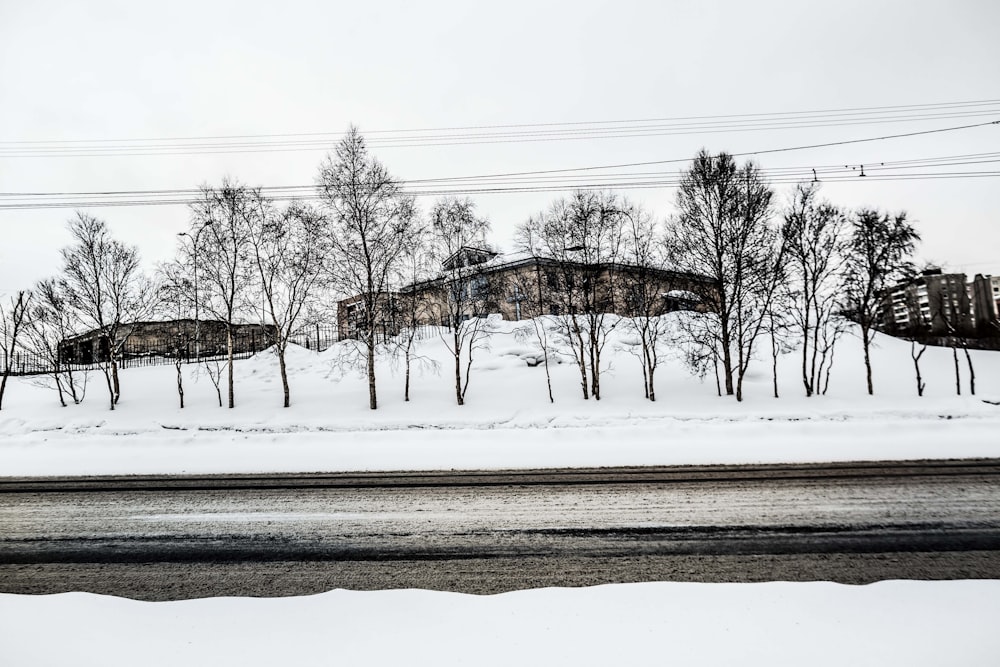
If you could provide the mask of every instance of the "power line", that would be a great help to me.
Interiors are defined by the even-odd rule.
[[[399,134],[422,132],[443,132],[497,129],[514,129],[532,127],[568,127],[575,126],[670,122],[727,119],[740,119],[778,117],[792,117],[816,115],[851,115],[937,109],[948,109],[1000,104],[1000,99],[864,107],[857,107],[796,111],[649,118],[590,121],[509,124],[478,125],[426,128],[366,130],[364,135]],[[302,133],[216,135],[102,139],[53,140],[1,140],[0,144],[95,143],[113,143],[159,141],[187,141],[303,137],[313,136],[336,137],[344,136],[344,132],[306,132]]]
[[[677,186],[677,177],[663,178],[664,172],[648,172],[644,174],[594,174],[605,181],[579,184],[583,173],[688,162],[690,158],[561,169],[403,181],[409,192],[417,196],[432,194],[480,194],[485,193],[543,191],[613,187],[624,189]],[[199,189],[185,189],[57,193],[0,193],[0,197],[31,198],[35,201],[0,203],[0,209],[21,210],[40,208],[68,208],[86,206],[186,205],[194,202]],[[997,161],[989,159],[959,161],[964,157],[991,158],[1000,153],[980,153],[920,159],[874,164],[869,169],[871,176],[855,176],[877,180],[901,180],[949,178],[979,178],[996,176],[992,171],[894,174],[881,174],[877,172],[893,168],[899,169],[970,164],[984,164]],[[1000,124],[1000,120],[983,123],[858,139],[762,150],[748,153],[735,153],[735,157],[751,156],[877,141],[961,130]],[[848,180],[835,174],[839,171],[850,171],[847,165],[820,167],[782,167],[762,170],[777,182],[799,181],[821,172],[826,180]],[[315,198],[313,185],[263,186],[261,191],[293,193],[271,196],[278,201]],[[141,198],[92,200],[91,197],[137,197],[141,195],[153,195]],[[70,197],[75,199],[57,201],[36,199],[44,197]],[[560,182],[542,184],[543,179]],[[643,175],[657,178],[635,179]],[[523,177],[520,182],[509,179]]]
[[[717,120],[649,125],[649,121],[613,121],[495,127],[544,128],[501,132],[446,134],[451,130],[437,130],[427,134],[422,131],[382,131],[395,135],[382,138],[368,136],[368,143],[380,147],[426,147],[591,139],[610,139],[732,132],[799,129],[908,122],[993,116],[1000,114],[1000,100],[970,103],[947,103],[943,105],[910,105],[905,112],[870,109],[900,109],[904,107],[881,107],[841,114],[818,116],[809,112],[780,112],[776,114],[758,114],[703,117],[737,119],[741,120]],[[187,139],[95,140],[16,142],[0,142],[0,157],[16,158],[181,155],[285,152],[327,150],[331,140],[344,135],[338,132],[299,135],[230,135],[226,137],[195,137]],[[321,136],[325,138],[288,141],[290,136]],[[254,138],[263,140],[232,142],[237,138]],[[192,140],[197,143],[163,143]],[[841,118],[845,115],[861,117]]]
[[[682,179],[678,176],[673,178],[621,181],[597,180],[553,183],[511,182],[501,184],[485,183],[472,184],[464,187],[432,187],[421,189],[405,189],[404,193],[419,197],[451,195],[534,193],[543,192],[564,192],[568,190],[598,190],[609,189],[628,190],[659,189],[677,187]],[[19,202],[0,204],[0,210],[24,210],[92,207],[97,208],[106,207],[188,205],[196,203],[200,200],[189,196],[182,198],[157,198],[95,200]],[[1000,178],[1000,171],[964,171],[960,172],[934,172],[919,174],[859,174],[825,175],[819,180],[826,182],[902,181],[983,178]],[[269,195],[270,200],[277,202],[302,201],[315,201],[322,198],[318,191],[300,193]],[[811,170],[797,173],[780,174],[768,179],[773,184],[791,184],[811,179]]]

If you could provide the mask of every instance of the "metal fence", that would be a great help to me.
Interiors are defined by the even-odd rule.
[[[131,339],[126,342],[119,356],[119,368],[126,368],[171,365],[179,361],[186,364],[200,361],[225,360],[227,346],[225,337],[215,336],[202,336],[196,349],[193,339],[187,338],[182,341],[161,339]],[[8,357],[5,352],[1,358],[0,373],[7,368],[10,360],[11,375],[23,376],[53,373],[56,365],[51,358],[21,350]],[[340,340],[336,326],[313,324],[302,328],[290,336],[289,342],[314,351],[325,351]],[[234,336],[234,359],[247,359],[270,346],[270,341],[259,331]],[[99,369],[103,362],[93,359],[62,359],[59,364],[60,368],[85,371]],[[415,340],[427,340],[449,332],[451,328],[435,325],[421,325],[414,328]],[[406,329],[395,336],[380,337],[379,344],[385,343],[398,336],[406,335]]]

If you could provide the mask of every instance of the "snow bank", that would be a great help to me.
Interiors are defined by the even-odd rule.
[[[0,418],[0,475],[335,471],[790,462],[1000,456],[1000,407],[981,399],[1000,402],[1000,353],[973,351],[978,395],[970,396],[965,361],[961,359],[963,396],[956,396],[951,350],[929,347],[920,364],[928,388],[923,398],[917,398],[908,343],[881,335],[873,351],[876,397],[866,395],[860,341],[848,334],[839,345],[828,396],[805,398],[799,375],[800,358],[793,352],[779,360],[780,400],[771,396],[770,359],[757,361],[747,376],[744,403],[716,396],[715,380],[694,378],[677,357],[668,357],[657,373],[657,402],[643,399],[640,363],[627,345],[633,337],[619,325],[605,351],[601,401],[581,399],[579,373],[564,349],[549,357],[555,403],[549,403],[541,352],[529,323],[498,322],[487,349],[477,351],[464,407],[455,406],[453,370],[444,341],[434,338],[418,342],[410,402],[403,402],[403,367],[399,358],[378,360],[379,410],[368,410],[367,381],[350,361],[351,344],[345,342],[319,354],[295,346],[288,352],[292,407],[284,410],[276,358],[268,352],[236,364],[236,409],[219,408],[213,386],[194,366],[183,367],[187,408],[178,409],[173,366],[123,370],[123,396],[117,410],[108,411],[103,382],[93,373],[84,404],[60,408],[54,393],[22,378],[12,379]]]
[[[782,666],[993,666],[1000,654],[1000,581],[886,582],[857,587],[828,583],[701,584],[669,583],[614,585],[580,589],[541,589],[480,597],[450,593],[409,590],[368,592],[334,591],[310,597],[268,599],[226,598],[150,603],[78,593],[44,596],[0,595],[0,640],[6,665],[144,666],[326,664],[365,665],[631,665],[642,664]]]

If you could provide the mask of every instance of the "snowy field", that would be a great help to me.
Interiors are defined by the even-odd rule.
[[[103,380],[93,372],[84,404],[60,408],[54,392],[22,379],[12,379],[0,418],[0,476],[514,468],[1000,457],[1000,407],[986,401],[1000,401],[1000,353],[974,352],[977,394],[969,396],[967,367],[961,358],[962,396],[956,396],[951,350],[930,348],[921,359],[927,396],[917,398],[908,343],[880,336],[873,354],[875,397],[866,396],[859,340],[848,335],[839,346],[827,396],[804,398],[795,354],[780,359],[780,399],[772,398],[769,360],[751,368],[744,403],[716,396],[715,380],[693,378],[677,359],[668,359],[657,375],[657,402],[643,400],[639,361],[624,348],[625,335],[608,344],[601,402],[580,399],[578,370],[569,362],[552,366],[555,404],[548,403],[544,370],[525,361],[538,358],[538,346],[514,336],[512,323],[504,323],[474,363],[465,407],[455,406],[451,370],[441,340],[422,341],[409,404],[403,401],[402,367],[387,359],[378,363],[380,410],[368,411],[366,380],[343,364],[343,345],[319,354],[295,347],[289,354],[293,407],[283,410],[276,360],[267,353],[236,364],[236,409],[219,408],[209,380],[184,367],[188,408],[178,409],[173,367],[129,369],[122,373],[122,399],[117,411],[109,412]],[[523,591],[485,597],[426,591],[330,592],[318,596],[280,599],[215,599],[149,603],[78,593],[50,596],[0,595],[0,665],[273,665],[277,664],[474,665],[544,664],[595,665],[1000,665],[1000,581],[892,581],[857,587],[829,583],[705,584],[663,583]]]
[[[483,597],[415,590],[360,592],[338,590],[310,597],[274,599],[217,598],[176,602],[140,602],[78,593],[37,597],[0,595],[0,662],[5,665],[145,666],[402,665],[560,665],[595,666],[640,665],[869,667],[995,667],[1000,655],[1000,581],[913,582],[891,581],[856,587],[827,583],[703,584],[675,583],[630,584],[576,589],[540,589]]]
[[[92,371],[84,403],[60,408],[55,392],[19,378],[11,381],[0,417],[0,476],[168,473],[223,473],[571,467],[983,457],[1000,456],[1000,407],[984,401],[1000,401],[1000,353],[973,351],[977,394],[970,396],[966,363],[960,352],[962,396],[956,396],[953,360],[949,349],[928,348],[920,363],[927,387],[923,398],[917,398],[909,343],[881,335],[873,352],[875,397],[867,396],[859,339],[848,334],[839,345],[827,395],[805,398],[800,378],[800,358],[793,353],[779,360],[780,399],[772,396],[769,358],[751,367],[742,404],[716,395],[715,378],[698,379],[677,359],[667,359],[656,375],[657,402],[643,399],[640,363],[625,345],[628,335],[614,335],[605,352],[602,401],[581,399],[578,370],[570,361],[552,365],[555,402],[549,404],[543,367],[526,364],[540,355],[538,344],[516,337],[513,323],[501,322],[487,350],[477,351],[464,407],[455,406],[453,370],[441,339],[422,340],[409,403],[403,401],[402,364],[386,359],[378,364],[379,410],[369,411],[366,379],[343,363],[345,343],[319,354],[295,347],[289,351],[292,407],[283,410],[276,358],[267,353],[236,363],[236,408],[220,408],[209,379],[184,366],[187,408],[178,409],[174,367],[124,369],[119,409],[109,411],[103,377]]]

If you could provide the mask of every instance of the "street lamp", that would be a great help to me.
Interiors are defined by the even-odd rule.
[[[198,228],[193,237],[186,232],[180,232],[177,236],[184,236],[193,239],[193,252],[194,272],[193,276],[194,290],[195,332],[195,352],[196,362],[200,360],[200,330],[199,307],[198,272],[198,242],[201,234],[208,226],[212,224],[212,220],[207,220]]]

